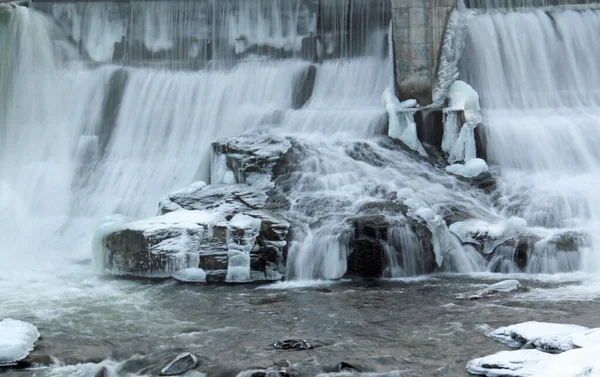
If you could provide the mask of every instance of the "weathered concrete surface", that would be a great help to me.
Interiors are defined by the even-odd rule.
[[[395,59],[396,82],[399,100],[417,99],[420,105],[428,105],[432,103],[432,86],[434,82],[437,62],[447,19],[450,12],[456,5],[457,0],[392,0],[393,36]]]

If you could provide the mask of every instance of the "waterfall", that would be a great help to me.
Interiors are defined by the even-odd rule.
[[[600,41],[597,36],[600,29],[600,11],[596,10],[546,12],[539,10],[534,12],[481,14],[471,19],[468,24],[469,33],[460,65],[461,78],[473,86],[480,95],[488,161],[501,169],[501,195],[497,202],[498,208],[507,215],[523,217],[531,227],[539,227],[551,232],[557,229],[570,229],[584,232],[590,239],[591,251],[581,248],[578,268],[595,271],[600,267],[600,256],[597,235],[600,228],[600,206],[597,199],[597,185],[600,180],[600,153],[597,146],[600,141],[600,69],[596,63],[600,58]],[[572,257],[562,259],[551,249],[538,244],[535,254],[558,258],[554,262],[546,262],[534,272],[571,271],[573,267]]]

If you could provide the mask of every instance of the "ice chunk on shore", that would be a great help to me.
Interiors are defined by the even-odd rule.
[[[464,164],[454,164],[446,167],[446,171],[447,171],[453,174],[459,175],[464,177],[469,178],[475,177],[488,171],[489,169],[487,163],[483,159],[475,158],[469,160]]]
[[[34,344],[40,336],[40,334],[35,326],[27,322],[8,318],[0,321],[0,366],[4,366],[11,365],[25,358],[34,348]]]

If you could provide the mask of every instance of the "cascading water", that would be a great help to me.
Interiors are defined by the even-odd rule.
[[[481,96],[484,130],[488,160],[501,169],[501,194],[495,203],[505,215],[523,217],[531,227],[537,227],[541,233],[567,229],[586,233],[589,238],[588,247],[581,247],[579,256],[561,257],[556,251],[539,244],[534,255],[548,260],[529,267],[530,272],[551,272],[576,270],[597,271],[600,267],[600,255],[597,237],[600,224],[600,207],[597,199],[597,186],[600,181],[600,155],[597,146],[600,141],[600,69],[596,63],[600,58],[600,10],[545,12],[540,10],[526,13],[494,13],[477,15],[468,22],[469,33],[460,66],[462,79],[470,83]]]

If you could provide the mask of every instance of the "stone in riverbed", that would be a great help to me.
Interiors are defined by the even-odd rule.
[[[341,362],[337,365],[336,370],[338,372],[356,372],[361,373],[362,371],[361,369],[353,365],[346,362]]]
[[[286,339],[278,341],[274,344],[274,348],[278,349],[289,350],[305,350],[313,348],[311,344],[304,339]]]
[[[521,292],[527,290],[519,284],[521,283],[517,280],[505,280],[488,286],[474,293],[461,295],[458,295],[457,298],[461,299],[465,299],[473,300],[489,298],[497,294],[516,292],[521,291]]]
[[[255,372],[250,376],[252,377],[289,377],[291,376],[289,372],[284,368],[274,367],[270,367],[263,371],[259,371]]]
[[[189,353],[183,353],[178,355],[175,359],[161,370],[161,375],[169,376],[170,375],[176,375],[181,374],[195,367],[197,363],[197,358],[193,355]]]

